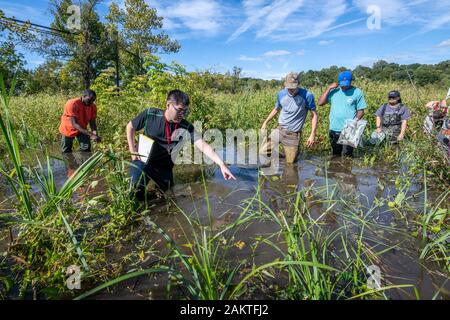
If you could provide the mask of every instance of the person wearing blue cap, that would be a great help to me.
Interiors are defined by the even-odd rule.
[[[338,81],[340,82],[331,84],[318,100],[318,105],[323,106],[330,102],[331,108],[329,118],[329,135],[330,141],[334,155],[342,155],[344,145],[337,144],[341,132],[345,126],[346,120],[352,120],[354,119],[361,120],[364,114],[364,110],[367,106],[362,90],[353,86],[352,87],[353,75],[351,71],[344,71],[339,74]],[[346,146],[345,155],[349,156],[353,156],[353,148],[349,146]]]

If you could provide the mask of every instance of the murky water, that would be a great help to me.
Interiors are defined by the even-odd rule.
[[[175,171],[176,185],[171,196],[172,202],[160,201],[153,205],[151,219],[171,236],[176,242],[185,243],[190,229],[180,210],[190,216],[198,218],[204,225],[209,223],[208,209],[205,192],[206,186],[213,228],[218,230],[222,227],[233,222],[242,211],[241,203],[255,195],[256,189],[260,189],[262,199],[275,212],[286,209],[297,190],[326,190],[322,192],[334,192],[334,198],[354,199],[356,209],[365,220],[371,222],[372,227],[364,231],[365,243],[378,252],[397,244],[395,248],[380,255],[378,261],[385,285],[408,284],[415,285],[422,299],[432,299],[439,289],[438,298],[450,299],[450,283],[446,273],[433,264],[419,260],[421,242],[410,235],[416,214],[423,208],[424,197],[420,177],[408,177],[407,172],[397,171],[383,164],[367,167],[360,160],[323,157],[304,157],[294,166],[281,166],[280,175],[261,177],[260,168],[249,166],[230,166],[238,181],[224,181],[219,170],[212,172],[204,185],[200,180],[201,175],[198,166],[180,167]],[[252,262],[259,264],[270,262],[279,257],[278,253],[268,245],[261,244],[255,248],[250,245],[259,237],[271,235],[279,231],[278,225],[267,221],[256,221],[237,233],[234,240],[240,244],[227,253],[233,261],[239,261],[253,256]],[[165,288],[166,276],[154,276],[135,279],[125,282],[109,291],[96,295],[95,299],[126,299],[167,298]],[[149,244],[160,238],[143,223],[135,230],[136,240],[117,247],[108,248],[111,262],[119,261],[121,257],[142,248],[143,244]],[[310,209],[312,218],[320,220],[327,232],[332,232],[345,225],[357,236],[361,228],[344,217],[332,210],[324,215],[324,205],[313,205]],[[87,159],[88,154],[75,153],[63,160],[51,159],[58,186],[62,185],[72,172]],[[405,192],[408,210],[395,210],[385,205],[373,210],[374,204],[381,199],[393,201],[399,192]],[[389,290],[386,294],[389,298],[400,299],[415,299],[412,288]],[[149,256],[140,267],[151,265],[154,260]],[[429,199],[436,198],[439,194],[429,190]],[[0,250],[5,250],[6,235],[2,243],[0,236]],[[96,194],[102,192],[101,184],[96,190]],[[6,191],[0,201],[9,195]]]

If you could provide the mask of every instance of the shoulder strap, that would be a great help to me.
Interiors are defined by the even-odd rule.
[[[381,117],[382,119],[384,116],[386,111],[387,105],[388,104],[384,104],[382,108]]]

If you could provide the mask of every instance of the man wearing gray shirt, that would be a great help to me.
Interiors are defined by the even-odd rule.
[[[269,122],[280,112],[278,123],[279,123],[280,140],[285,151],[286,157],[286,163],[291,164],[296,161],[302,129],[309,110],[312,114],[312,118],[311,133],[307,142],[307,147],[312,147],[315,141],[315,137],[318,119],[314,96],[311,92],[303,88],[299,88],[299,77],[298,73],[292,72],[286,76],[285,83],[285,88],[278,93],[275,107],[264,122],[261,129],[265,130]]]

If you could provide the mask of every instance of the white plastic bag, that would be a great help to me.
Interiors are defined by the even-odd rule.
[[[367,124],[367,120],[346,120],[346,124],[340,135],[339,139],[337,143],[339,144],[346,145],[356,148],[360,145],[360,142],[365,128]]]

